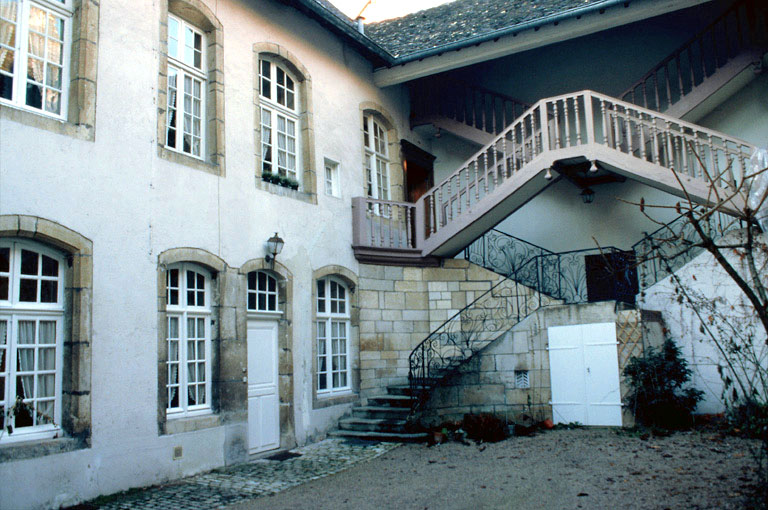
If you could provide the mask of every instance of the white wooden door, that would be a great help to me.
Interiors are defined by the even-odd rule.
[[[256,453],[279,448],[279,411],[278,376],[277,321],[255,320],[249,320],[247,331],[248,377],[248,413],[249,453]]]
[[[578,422],[585,425],[614,426],[621,426],[621,404],[616,335],[614,322],[583,325],[548,327],[551,385],[553,416],[555,423],[565,423]]]

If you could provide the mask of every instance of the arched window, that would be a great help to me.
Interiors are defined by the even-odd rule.
[[[363,126],[365,153],[365,162],[366,192],[369,197],[388,201],[390,197],[389,174],[389,162],[387,132],[383,125],[372,115],[366,114],[363,119]]]
[[[347,286],[338,279],[331,277],[317,279],[316,310],[317,373],[317,395],[328,395],[351,390],[349,350],[350,328],[350,319],[349,292]]]
[[[38,244],[22,240],[0,240],[0,431],[0,442],[46,438],[55,436],[61,425],[63,332],[64,312],[64,278],[66,262],[60,253]]]
[[[212,295],[210,282],[211,276],[209,272],[196,264],[184,263],[170,266],[166,272],[167,322],[168,371],[167,388],[168,393],[167,412],[168,417],[206,413],[211,411],[211,329]]]
[[[277,279],[265,271],[253,271],[248,273],[247,308],[248,312],[279,312],[279,304]]]
[[[300,137],[299,111],[300,97],[296,79],[284,66],[262,55],[259,60],[259,68],[261,116],[262,174],[269,173],[292,179],[298,183],[301,179],[300,164],[301,144]]]

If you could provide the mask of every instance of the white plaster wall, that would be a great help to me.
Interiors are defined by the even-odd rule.
[[[380,90],[372,85],[370,64],[317,24],[285,6],[271,1],[206,1],[224,26],[226,176],[221,178],[157,157],[157,87],[160,10],[156,0],[101,3],[96,131],[95,142],[80,141],[5,120],[0,120],[0,214],[26,214],[52,219],[93,240],[94,255],[92,366],[92,449],[0,465],[0,506],[7,508],[47,507],[174,478],[224,464],[225,426],[172,436],[157,436],[157,256],[167,248],[192,247],[209,250],[234,267],[264,255],[264,241],[277,230],[287,243],[279,259],[293,274],[293,332],[295,430],[298,443],[325,432],[347,408],[312,410],[312,376],[311,271],[333,263],[358,271],[351,247],[351,197],[363,195],[360,102],[371,101],[381,104],[396,121],[399,137],[410,136],[407,127],[407,99],[401,87]],[[310,162],[321,176],[325,156],[340,162],[342,198],[325,197],[321,178],[317,206],[255,189],[253,43],[269,41],[282,45],[307,67],[313,82],[315,161]],[[172,461],[173,446],[183,446],[183,460]]]
[[[641,299],[640,308],[661,311],[668,334],[681,348],[684,357],[693,371],[691,382],[704,392],[704,399],[697,408],[697,413],[718,413],[724,410],[722,399],[723,382],[717,370],[718,364],[723,364],[723,359],[716,345],[701,329],[701,321],[686,302],[679,302],[679,294],[675,291],[676,283],[670,275],[647,289]],[[739,304],[745,302],[746,298],[742,292],[708,252],[703,252],[693,260],[677,271],[676,275],[693,296],[698,296],[702,299],[715,302],[719,311],[726,315],[739,314]],[[744,262],[726,252],[730,262],[741,274],[748,275],[746,266]],[[756,345],[760,346],[765,340],[765,333],[755,316]],[[708,321],[708,313],[705,308],[698,307],[700,311]],[[766,352],[758,350],[758,356],[765,361]],[[742,325],[741,332],[748,328]],[[763,233],[763,242],[767,239]],[[712,326],[713,332],[718,329]],[[732,304],[737,310],[731,309]]]

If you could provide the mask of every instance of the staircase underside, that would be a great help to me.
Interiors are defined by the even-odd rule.
[[[669,193],[681,198],[686,198],[686,193],[695,203],[710,206],[714,200],[709,182],[703,178],[695,178],[673,172],[669,169],[600,144],[550,151],[537,157],[502,183],[488,196],[462,211],[460,217],[455,218],[425,240],[422,252],[424,256],[453,257],[474,240],[523,206],[530,200],[554,183],[555,179],[548,180],[544,177],[548,169],[554,167],[565,167],[588,164],[593,161],[603,169]],[[734,202],[724,205],[723,212],[733,213],[744,205],[737,198]]]

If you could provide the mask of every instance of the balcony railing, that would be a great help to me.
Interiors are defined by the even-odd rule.
[[[584,91],[540,100],[455,171],[431,189],[414,204],[363,198],[354,199],[354,242],[356,249],[403,250],[422,256],[430,255],[430,238],[443,229],[448,229],[443,236],[452,236],[478,219],[478,211],[489,210],[520,186],[557,161],[575,158],[605,158],[641,179],[657,182],[662,189],[679,191],[680,185],[672,171],[691,186],[707,189],[711,179],[718,187],[734,187],[748,171],[753,146],[736,138],[592,91]],[[517,181],[502,192],[496,192],[513,178]],[[704,201],[712,197],[702,196]]]
[[[739,55],[766,47],[766,7],[764,1],[748,0],[737,2],[710,24],[655,66],[620,96],[622,100],[661,112],[665,111],[678,102]]]

